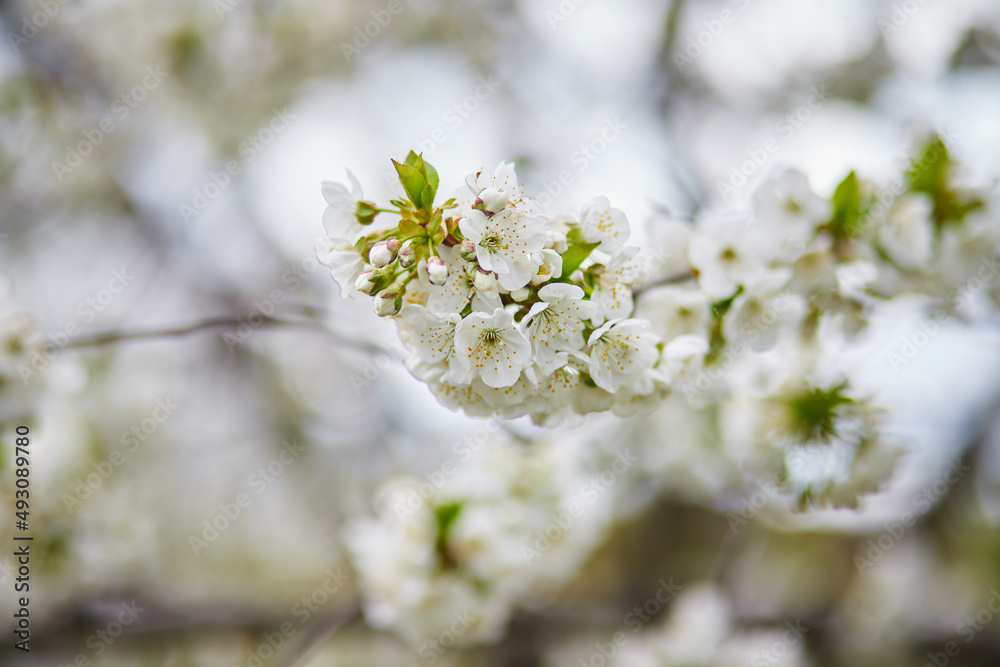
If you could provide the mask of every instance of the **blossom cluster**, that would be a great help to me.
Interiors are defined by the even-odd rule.
[[[501,438],[470,454],[457,473],[434,485],[416,478],[398,477],[386,484],[379,495],[377,518],[352,520],[345,538],[363,588],[365,616],[374,627],[391,629],[417,648],[463,620],[451,642],[466,646],[500,639],[515,608],[531,600],[541,602],[572,577],[600,542],[612,516],[612,499],[601,495],[601,482],[588,481],[587,470],[595,462],[585,461],[577,441],[567,438],[547,441],[529,449]],[[607,474],[622,472],[632,463],[628,452],[612,453]]]
[[[427,383],[443,404],[473,416],[500,415],[509,419],[530,414],[539,423],[555,423],[571,412],[580,414],[608,410],[625,415],[665,394],[667,379],[657,371],[662,347],[645,320],[633,318],[632,285],[641,274],[637,247],[624,245],[630,234],[628,219],[603,196],[585,203],[579,217],[546,217],[538,203],[524,193],[511,163],[500,163],[493,174],[484,168],[466,177],[466,187],[438,207],[434,202],[440,179],[435,169],[412,151],[404,163],[394,162],[407,198],[393,200],[389,209],[364,200],[360,185],[350,173],[351,187],[329,182],[322,184],[328,206],[323,219],[328,236],[317,243],[319,260],[329,266],[344,295],[354,292],[373,296],[375,313],[396,319],[401,337],[412,353],[406,364],[414,375]],[[392,226],[380,227],[375,219],[384,213],[392,216]]]

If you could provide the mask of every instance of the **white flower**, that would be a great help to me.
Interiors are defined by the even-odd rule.
[[[335,237],[328,237],[317,240],[315,247],[317,258],[320,263],[330,268],[332,276],[340,290],[341,297],[346,297],[364,269],[364,261],[353,245],[343,242]]]
[[[668,285],[651,290],[643,295],[636,307],[636,317],[650,321],[653,332],[665,340],[669,340],[687,334],[707,334],[710,317],[710,305],[706,296],[701,290],[685,287]]]
[[[580,228],[586,241],[590,243],[600,243],[598,249],[605,252],[612,253],[622,246],[629,236],[630,232],[629,225],[625,214],[621,211],[611,207],[609,199],[603,195],[590,200],[584,205],[581,213]]]
[[[556,230],[551,228],[546,230],[546,239],[545,248],[553,250],[560,255],[566,252],[568,248],[568,240],[566,234],[562,231]]]
[[[597,386],[609,392],[614,392],[620,387],[651,367],[655,362],[658,356],[657,344],[658,338],[646,332],[650,324],[644,320],[629,319],[609,321],[591,334],[588,343],[591,347],[590,364],[590,374]]]
[[[472,300],[472,311],[491,312],[502,305],[496,285],[496,280],[482,274],[475,263],[464,260],[458,248],[442,248],[439,253],[445,262],[449,277],[443,285],[433,289],[427,307],[436,312],[451,312],[460,313]]]
[[[708,341],[703,336],[691,335],[684,335],[676,338],[666,345],[662,353],[662,364],[661,368],[671,383],[678,384],[682,381],[691,378],[703,365],[705,356],[709,350]]]
[[[436,314],[418,305],[407,305],[402,311],[401,316],[405,322],[412,327],[407,336],[407,343],[418,355],[424,361],[432,363],[446,361],[451,358],[456,328],[461,321],[460,315],[454,313],[444,314]]]
[[[533,276],[530,281],[532,285],[539,285],[561,275],[563,264],[562,256],[555,251],[550,249],[544,249],[536,254],[536,259],[539,263],[536,275]]]
[[[489,207],[498,207],[501,201],[500,196],[506,196],[505,206],[499,208],[509,207],[516,208],[525,213],[541,213],[541,207],[536,201],[525,195],[522,188],[518,183],[514,163],[500,162],[497,167],[495,176],[490,173],[488,169],[482,169],[466,178],[466,183],[474,195],[481,197],[483,193],[488,191],[487,195],[491,200],[489,206],[484,205],[485,209],[495,213],[501,209]]]
[[[730,297],[736,290],[738,285],[746,285],[761,274],[769,258],[769,252],[761,236],[754,233],[747,220],[739,218],[712,217],[701,220],[692,234],[688,249],[689,262],[699,271],[698,281],[701,287],[714,301]]]
[[[477,210],[472,211],[458,223],[463,235],[477,245],[477,261],[482,268],[497,273],[500,285],[507,290],[515,290],[525,286],[536,272],[537,265],[531,256],[543,248],[545,241],[545,219],[536,215],[523,213],[515,209],[507,208],[492,216]]]
[[[639,276],[641,268],[636,256],[639,252],[639,248],[634,246],[627,246],[622,248],[611,258],[603,272],[598,275],[592,299],[596,303],[604,317],[611,319],[620,319],[629,317],[632,313],[633,307],[633,301],[631,285]]]
[[[500,211],[508,205],[508,194],[491,187],[485,189],[479,193],[476,202],[477,206],[481,205],[483,211],[489,214],[494,214]]]
[[[905,269],[917,269],[923,267],[930,258],[933,239],[933,223],[932,219],[933,203],[928,195],[917,193],[909,193],[896,200],[889,212],[886,221],[880,226],[878,236],[881,245],[892,260]]]
[[[523,368],[531,362],[530,344],[514,324],[512,315],[505,310],[497,309],[491,314],[475,312],[466,317],[458,326],[455,333],[455,344],[456,358],[469,378],[480,376],[488,386],[496,388],[510,386],[517,382]]]
[[[770,179],[761,184],[753,196],[753,202],[756,221],[774,235],[779,255],[785,260],[792,260],[802,253],[814,234],[817,226],[829,220],[831,214],[829,201],[818,196],[811,189],[806,175],[796,170],[788,170],[778,178]]]
[[[589,319],[590,311],[587,302],[583,301],[584,293],[580,287],[563,283],[549,284],[539,290],[538,295],[541,301],[533,305],[523,321],[522,326],[526,335],[531,342],[536,363],[543,374],[548,375],[557,368],[565,364],[565,360],[560,361],[557,357],[558,352],[580,350],[583,346],[584,319]]]
[[[342,184],[329,181],[322,182],[322,193],[328,205],[323,214],[323,224],[329,236],[352,245],[360,234],[362,227],[358,222],[356,214],[358,202],[363,199],[363,193],[359,182],[350,170],[346,171],[351,183],[350,190]]]
[[[730,345],[740,340],[756,351],[763,351],[772,348],[777,342],[784,327],[797,323],[805,308],[802,298],[783,288],[788,284],[792,273],[790,269],[784,268],[765,272],[760,280],[752,284],[735,299],[723,322],[723,332]]]

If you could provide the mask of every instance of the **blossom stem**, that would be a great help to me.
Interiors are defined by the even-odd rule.
[[[653,282],[638,286],[633,288],[633,297],[637,298],[646,292],[659,287],[669,285],[682,283],[695,277],[693,272],[689,271],[682,273],[660,279]]]

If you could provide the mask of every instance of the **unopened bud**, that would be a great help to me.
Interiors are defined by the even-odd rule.
[[[490,271],[486,271],[481,268],[477,268],[476,274],[474,278],[474,285],[476,290],[483,292],[490,291],[494,291],[498,289],[498,282],[496,274]]]
[[[510,298],[516,302],[520,303],[526,300],[530,295],[530,289],[527,287],[523,287],[516,290],[510,291]]]
[[[460,247],[460,253],[463,258],[468,261],[477,261],[477,256],[476,245],[470,240],[464,239]]]
[[[485,188],[479,195],[474,204],[474,208],[482,210],[490,216],[504,209],[508,204],[508,199],[507,194],[494,188]]]
[[[369,252],[369,262],[375,267],[380,268],[393,262],[400,247],[400,242],[394,238],[389,239],[375,244]]]
[[[408,268],[416,262],[416,254],[412,245],[408,243],[400,247],[398,254],[399,265],[403,268]]]
[[[433,285],[440,286],[446,283],[449,274],[447,266],[441,258],[437,257],[432,257],[427,260],[426,267],[429,282]]]
[[[376,285],[374,278],[374,271],[365,271],[359,275],[355,283],[355,288],[362,293],[370,295],[374,293]]]
[[[402,307],[402,298],[405,291],[405,285],[396,283],[379,293],[375,298],[374,303],[374,310],[377,315],[381,317],[393,316],[399,313]]]

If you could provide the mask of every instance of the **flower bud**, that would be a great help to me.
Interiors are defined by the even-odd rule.
[[[411,244],[407,243],[400,248],[398,252],[398,258],[400,267],[404,268],[408,268],[416,262],[416,255],[415,250]]]
[[[449,274],[448,269],[444,261],[438,257],[432,257],[427,260],[426,267],[429,282],[433,285],[440,286],[446,283]]]
[[[508,199],[507,194],[494,188],[485,188],[479,195],[475,202],[473,207],[482,210],[488,215],[492,215],[504,209],[508,204]]]
[[[568,248],[568,241],[565,233],[556,230],[548,229],[546,232],[546,241],[545,248],[553,250],[560,255],[565,253]]]
[[[378,213],[376,205],[372,202],[366,201],[358,201],[355,211],[355,216],[359,224],[364,225],[371,224]]]
[[[463,258],[468,261],[477,261],[477,253],[475,244],[470,240],[464,239],[460,247],[460,253]]]
[[[393,262],[400,247],[400,242],[394,238],[389,239],[375,244],[369,252],[369,262],[378,269]]]
[[[399,313],[402,307],[402,298],[405,291],[405,285],[396,283],[379,293],[375,298],[374,303],[374,311],[380,317],[394,316]]]
[[[365,294],[372,295],[375,291],[376,284],[374,280],[375,271],[365,271],[360,274],[355,283],[355,289]]]
[[[523,287],[519,289],[510,292],[510,297],[516,302],[520,303],[526,300],[530,295],[530,289],[527,287]]]
[[[475,289],[482,292],[491,291],[496,291],[498,288],[498,280],[496,274],[490,271],[486,271],[480,267],[477,267],[477,271],[474,280]]]

